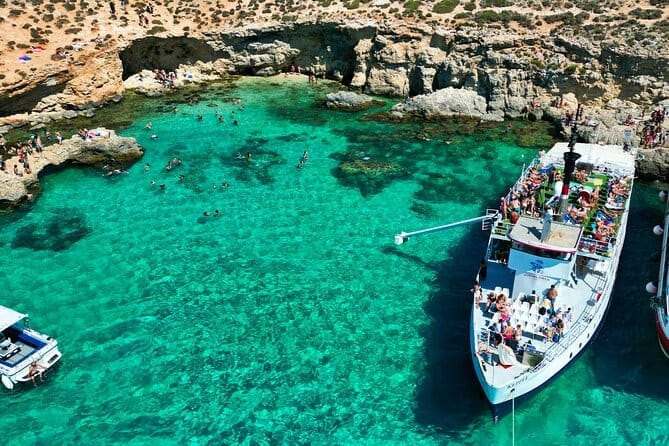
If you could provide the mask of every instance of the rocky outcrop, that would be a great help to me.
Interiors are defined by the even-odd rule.
[[[331,108],[349,111],[358,111],[367,109],[376,106],[383,105],[384,103],[373,98],[367,95],[346,91],[342,91],[334,93],[330,93],[326,95],[326,107]]]
[[[18,85],[14,85],[10,91],[0,92],[0,116],[9,116],[20,114],[27,114],[47,116],[51,119],[62,119],[64,112],[82,111],[103,105],[112,100],[119,100],[124,90],[120,75],[123,69],[118,48],[111,47],[104,50],[96,51],[84,61],[74,64],[68,69],[63,68],[53,69],[44,68],[38,69]]]
[[[0,171],[0,204],[5,206],[18,204],[25,199],[32,199],[32,191],[38,186],[40,173],[47,167],[64,165],[69,163],[91,165],[99,165],[111,163],[116,167],[120,168],[142,157],[143,151],[134,138],[117,136],[113,131],[101,128],[89,131],[90,137],[85,140],[77,136],[73,136],[70,140],[66,140],[59,144],[55,144],[45,147],[41,154],[35,153],[29,156],[30,173],[24,172],[23,166],[19,161],[18,155],[5,161],[7,168],[5,172]],[[22,175],[16,175],[13,171],[15,165]]]
[[[665,182],[669,179],[669,148],[655,148],[651,149],[640,149],[638,154],[637,163],[637,174],[642,178],[650,180],[654,180],[658,179]]]
[[[461,116],[472,117],[487,120],[502,120],[504,115],[500,112],[492,113],[488,113],[486,99],[471,90],[457,89],[450,87],[429,94],[416,96],[394,106],[390,112],[390,116],[396,119],[406,119],[411,117],[430,120],[454,116]]]
[[[196,36],[149,37],[108,45],[72,70],[46,75],[8,91],[5,100],[21,99],[22,108],[29,107],[34,111],[11,117],[0,118],[0,129],[52,120],[90,112],[90,108],[119,98],[125,88],[139,88],[147,95],[161,94],[163,86],[150,84],[150,73],[156,68],[178,71],[176,86],[231,74],[266,76],[293,70],[334,79],[368,94],[414,98],[392,110],[395,116],[441,117],[461,115],[490,120],[509,118],[552,119],[559,125],[566,111],[573,111],[577,102],[585,104],[594,125],[582,127],[581,137],[589,141],[622,142],[626,130],[617,123],[629,113],[639,117],[639,111],[669,96],[669,55],[652,48],[625,47],[625,43],[601,42],[567,33],[540,36],[531,32],[515,33],[512,29],[472,28],[446,29],[417,24],[400,26],[367,21],[336,22],[304,21],[203,32]],[[558,96],[573,96],[562,108],[551,107]],[[4,105],[0,96],[0,116]],[[136,80],[142,72],[142,83]]]
[[[669,88],[663,79],[669,78],[669,56],[658,51],[627,52],[621,47],[566,35],[538,37],[532,34],[517,34],[510,30],[487,29],[484,34],[477,29],[446,30],[417,25],[401,28],[365,21],[345,23],[329,22],[287,23],[203,33],[200,38],[183,36],[165,37],[147,37],[128,42],[124,48],[108,46],[79,67],[35,86],[33,94],[24,88],[20,93],[35,103],[33,110],[54,118],[67,111],[76,112],[118,98],[123,91],[123,81],[145,70],[163,69],[187,71],[186,66],[201,74],[200,79],[228,74],[272,75],[295,67],[297,71],[330,77],[371,94],[401,97],[423,95],[450,87],[474,92],[485,100],[485,116],[514,118],[526,115],[528,104],[537,97],[544,105],[560,94],[574,93],[580,101],[597,108],[614,98],[647,105],[669,94]],[[146,90],[147,94],[160,93],[160,88]],[[35,96],[41,93],[47,95],[37,102]],[[45,89],[49,85],[57,91]]]

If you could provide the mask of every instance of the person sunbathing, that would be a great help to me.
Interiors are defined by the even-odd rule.
[[[585,183],[587,181],[588,175],[585,169],[579,169],[581,170],[577,170],[574,175],[576,180],[581,183]]]
[[[620,194],[612,192],[608,194],[607,199],[607,206],[609,206],[615,208],[622,208],[623,205],[625,201],[626,196],[621,194]]]
[[[582,208],[577,208],[576,206],[572,206],[569,211],[569,215],[570,219],[579,224],[583,222],[586,217],[587,219],[587,210]]]
[[[590,208],[594,207],[597,203],[599,199],[599,197],[600,189],[598,188],[596,189],[595,189],[591,195],[590,202],[589,200],[590,207],[589,205]]]
[[[617,181],[610,184],[610,188],[612,192],[618,195],[620,195],[627,196],[629,192],[629,186],[625,180],[621,178]]]

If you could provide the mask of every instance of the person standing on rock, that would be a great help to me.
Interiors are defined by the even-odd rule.
[[[40,154],[42,153],[43,147],[41,139],[39,135],[37,135],[35,139],[35,151]]]
[[[116,10],[115,3],[112,1],[109,2],[110,11],[112,15],[115,15]]]

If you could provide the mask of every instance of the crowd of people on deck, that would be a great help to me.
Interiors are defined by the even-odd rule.
[[[560,217],[563,223],[584,224],[592,214],[593,209],[600,208],[594,216],[592,227],[586,228],[592,231],[597,244],[604,244],[616,234],[617,226],[614,222],[620,210],[624,208],[624,204],[629,196],[629,177],[611,179],[607,185],[607,194],[606,209],[598,205],[602,189],[596,186],[593,190],[584,186],[590,177],[590,172],[582,167],[575,170],[573,177],[574,183],[571,187],[571,191],[576,193],[577,200],[568,207],[567,212]],[[557,194],[562,180],[560,172],[552,166],[541,167],[537,165],[531,168],[526,176],[515,185],[507,195],[500,198],[500,218],[515,224],[522,215],[534,217],[541,217],[545,211],[557,204]],[[553,195],[541,195],[541,190],[547,186]]]
[[[547,168],[541,169],[535,166],[530,170],[529,174],[512,189],[509,194],[500,198],[500,209],[503,219],[508,219],[514,224],[521,215],[527,215],[535,217],[539,217],[541,213],[539,207],[539,194],[543,185],[547,183],[552,184],[560,180],[560,173],[554,168]]]
[[[512,323],[512,318],[520,319],[512,314],[512,304],[504,292],[492,291],[487,295],[487,300],[484,304],[482,290],[478,282],[474,282],[472,290],[475,305],[488,315],[492,314],[491,321],[487,328],[491,333],[491,339],[495,340],[494,345],[499,351],[500,347],[508,347],[516,354],[522,353],[523,347],[521,343],[523,332],[527,331],[520,322]],[[528,294],[523,294],[518,297],[522,303],[526,302],[533,306],[538,304],[539,323],[530,336],[534,339],[535,334],[541,336],[544,342],[559,342],[564,335],[566,324],[571,321],[572,313],[571,307],[564,311],[560,308],[556,309],[556,300],[558,296],[558,291],[555,285],[551,285],[544,295],[540,295],[534,290]],[[488,351],[489,344],[480,345],[480,351]]]

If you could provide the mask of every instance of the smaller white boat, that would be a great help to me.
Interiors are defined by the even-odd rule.
[[[20,313],[4,306],[0,305],[0,379],[6,388],[13,389],[15,384],[23,382],[32,382],[34,377],[39,379],[63,357],[58,348],[57,341],[46,335],[33,330],[27,326],[28,315]]]

